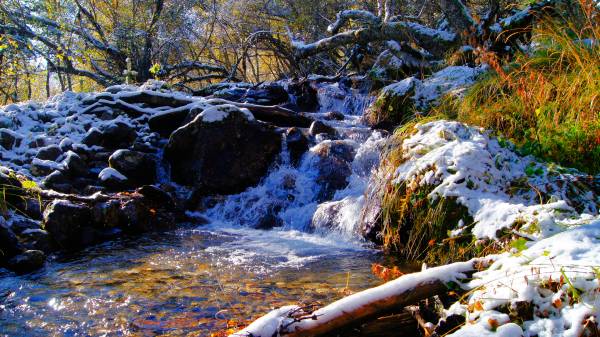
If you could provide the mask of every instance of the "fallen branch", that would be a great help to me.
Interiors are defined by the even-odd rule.
[[[279,335],[279,336],[294,337],[322,336],[330,332],[350,327],[406,307],[426,298],[441,294],[447,290],[446,284],[451,281],[458,281],[467,277],[466,273],[473,271],[476,260],[461,262],[429,269],[422,272],[405,275],[378,287],[372,288],[341,299],[325,307],[310,313],[299,312],[300,306],[287,306],[273,311],[252,323],[246,328],[229,336],[234,337],[246,336],[263,337]]]

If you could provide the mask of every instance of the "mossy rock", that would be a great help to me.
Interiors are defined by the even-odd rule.
[[[419,84],[419,80],[413,77],[411,77],[385,87],[381,91],[375,102],[367,109],[364,116],[364,120],[371,128],[383,129],[391,131],[397,126],[402,124],[414,116],[414,104],[413,97],[415,93],[415,87]]]

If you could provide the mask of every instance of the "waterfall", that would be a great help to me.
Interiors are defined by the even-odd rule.
[[[234,226],[262,228],[279,227],[283,230],[295,230],[305,232],[317,232],[323,235],[340,235],[346,239],[355,240],[358,236],[358,220],[364,200],[363,196],[371,171],[379,162],[380,149],[384,141],[384,134],[371,130],[360,121],[363,112],[373,100],[365,88],[356,89],[343,87],[338,83],[333,84],[320,84],[318,88],[319,110],[311,114],[316,120],[321,120],[335,128],[340,136],[335,140],[353,153],[348,163],[352,173],[346,177],[348,184],[325,200],[320,200],[319,169],[319,161],[323,159],[317,152],[327,146],[331,146],[332,141],[326,137],[315,137],[315,142],[303,156],[300,163],[297,167],[292,166],[284,137],[282,151],[278,161],[258,185],[238,194],[226,197],[204,213],[213,221]],[[327,114],[332,111],[341,112],[344,118],[340,120],[327,120]]]

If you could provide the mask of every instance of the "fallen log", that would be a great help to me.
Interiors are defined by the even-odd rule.
[[[229,337],[239,337],[244,336],[263,337],[278,336],[295,337],[323,336],[331,332],[357,325],[398,310],[427,298],[444,293],[447,289],[446,284],[452,281],[456,282],[467,277],[466,273],[473,272],[476,260],[461,262],[429,269],[418,273],[408,274],[380,286],[363,291],[341,299],[313,312],[306,312],[300,306],[288,306],[277,309],[260,318],[241,331],[234,333]]]

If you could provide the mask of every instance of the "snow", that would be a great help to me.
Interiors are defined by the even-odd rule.
[[[113,168],[109,167],[104,169],[99,173],[98,178],[103,182],[111,179],[115,179],[119,181],[124,181],[128,179],[122,174],[120,172]]]
[[[203,122],[207,123],[211,123],[223,121],[226,118],[232,113],[241,113],[248,121],[254,120],[254,116],[252,114],[248,109],[244,108],[239,108],[233,105],[229,104],[223,104],[225,105],[211,106],[205,110],[199,115]]]
[[[578,226],[532,244],[521,252],[505,253],[495,257],[496,261],[486,270],[475,274],[473,280],[465,286],[474,292],[469,296],[467,304],[456,304],[463,307],[476,302],[481,302],[484,310],[467,314],[467,319],[474,323],[461,329],[451,336],[458,337],[473,336],[472,331],[485,329],[485,315],[498,307],[524,301],[532,302],[534,306],[534,319],[522,323],[527,336],[582,336],[584,320],[592,317],[598,322],[598,313],[597,309],[600,304],[598,270],[600,263],[600,219],[596,218],[588,223],[584,220]],[[570,281],[580,294],[578,299],[574,299],[570,293]],[[556,289],[546,286],[552,282],[557,282]],[[568,303],[574,301],[572,305]]]
[[[402,26],[408,28],[416,34],[419,34],[424,36],[428,36],[433,38],[450,42],[455,40],[456,34],[445,30],[433,29],[419,24],[414,22],[393,22],[389,25],[394,25],[394,24]]]
[[[486,71],[486,67],[451,66],[443,69],[422,80],[410,77],[398,82],[388,85],[382,89],[382,93],[394,93],[395,95],[404,96],[410,90],[414,89],[414,94],[412,98],[417,108],[423,110],[427,110],[431,105],[435,105],[443,96],[449,94],[459,96],[472,84],[476,81],[477,77]]]
[[[493,262],[489,268],[474,275],[471,281],[462,286],[470,291],[465,303],[456,302],[447,312],[465,316],[467,324],[451,335],[456,337],[475,336],[581,336],[584,320],[592,316],[597,320],[599,282],[597,268],[600,264],[600,218],[598,214],[599,197],[582,183],[592,177],[582,173],[541,162],[530,156],[519,155],[511,144],[500,141],[483,130],[456,122],[437,121],[416,126],[416,133],[405,140],[402,146],[405,161],[395,171],[395,183],[411,186],[431,186],[430,199],[456,197],[456,201],[467,208],[474,221],[472,228],[467,228],[462,221],[452,233],[458,235],[469,231],[478,239],[494,239],[500,230],[507,229],[517,236],[526,239],[525,247],[489,257]],[[521,300],[533,303],[534,318],[519,326],[509,322],[507,315],[498,312],[502,307],[513,305]],[[569,281],[579,291],[579,299],[570,295]],[[552,280],[559,282],[556,290],[549,286]],[[567,191],[576,185],[578,189],[575,195]],[[479,303],[482,310],[472,309],[475,303]],[[521,188],[515,189],[517,181]]]
[[[466,88],[470,85],[475,82],[476,78],[485,71],[485,67],[449,66],[435,73],[430,77],[424,80],[416,86],[414,100],[418,108],[424,108],[436,101],[444,94],[449,94],[459,95]]]
[[[579,179],[584,179],[586,175],[573,171],[569,173],[560,173],[547,164],[539,162],[531,156],[520,156],[508,145],[502,146],[498,140],[482,130],[456,122],[439,121],[416,126],[417,133],[404,141],[402,147],[406,161],[395,170],[395,184],[405,183],[410,186],[416,184],[423,186],[430,185],[435,187],[429,195],[430,199],[456,197],[457,202],[465,206],[476,223],[471,231],[478,239],[495,238],[498,231],[506,228],[510,228],[517,222],[523,223],[520,230],[529,236],[543,237],[561,230],[573,216],[580,216],[573,206],[581,207],[586,213],[597,214],[598,196],[591,193],[578,195],[576,200],[568,197],[568,182],[574,183]],[[541,194],[547,196],[548,202],[540,203]]]
[[[88,147],[81,142],[91,132],[100,130],[116,123],[124,123],[135,128],[140,143],[157,145],[159,137],[151,132],[147,124],[147,119],[154,115],[195,109],[202,110],[212,109],[203,116],[205,122],[220,121],[228,111],[239,111],[249,120],[255,119],[250,111],[244,108],[239,109],[233,106],[227,106],[227,102],[221,99],[194,97],[181,92],[169,90],[164,82],[151,81],[141,86],[119,85],[108,87],[104,92],[92,93],[81,93],[67,92],[57,95],[42,103],[31,101],[0,107],[0,130],[6,134],[14,136],[18,140],[11,149],[0,148],[3,165],[33,179],[39,183],[44,177],[33,177],[29,169],[39,149],[44,146],[59,145],[63,150],[71,148],[84,151],[91,150],[102,150],[97,146]],[[140,95],[149,95],[176,99],[186,104],[176,108],[150,108],[141,103],[127,103],[124,99]],[[138,113],[139,117],[133,117],[109,106],[105,106],[97,102],[112,104],[116,102]],[[56,163],[35,161],[37,165],[58,168]]]

